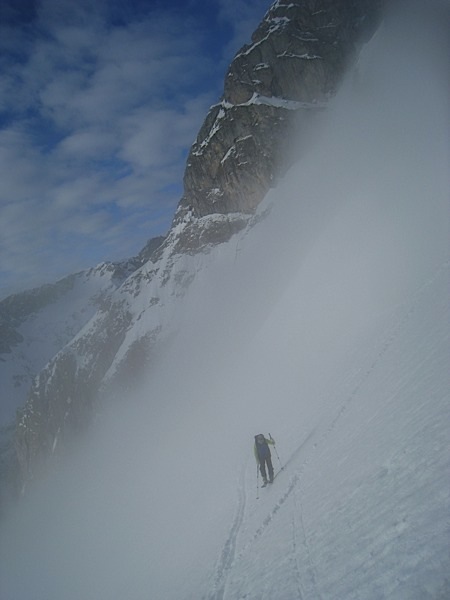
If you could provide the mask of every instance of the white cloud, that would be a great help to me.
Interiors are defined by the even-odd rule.
[[[100,156],[108,154],[118,144],[117,135],[111,131],[101,131],[93,129],[75,131],[69,135],[59,144],[58,149],[62,156],[65,155],[69,158],[71,157],[76,158],[84,157],[84,159],[94,159]]]
[[[158,168],[168,165],[180,159],[180,153],[193,142],[202,119],[206,113],[207,107],[206,96],[203,100],[199,98],[199,102],[188,106],[181,106],[179,110],[169,109],[154,110],[146,108],[142,108],[123,120],[123,137],[124,141],[120,157],[139,169]]]
[[[3,49],[0,78],[0,215],[2,236],[0,240],[0,296],[89,267],[102,260],[112,260],[138,252],[148,238],[166,232],[182,192],[182,180],[186,156],[210,105],[218,99],[226,67],[231,57],[250,36],[269,3],[253,0],[245,3],[216,0],[205,15],[205,6],[195,1],[174,10],[155,10],[143,5],[144,12],[132,14],[136,6],[129,3],[86,0],[41,0],[36,6],[32,27],[7,24],[0,25],[0,44]],[[218,21],[232,38],[229,49],[223,49]]]
[[[169,225],[179,197],[186,154],[209,107],[217,98],[215,89],[221,77],[204,47],[205,28],[175,12],[154,11],[134,19],[129,6],[104,2],[43,0],[38,6],[38,27],[27,30],[22,27],[3,29],[2,45],[7,47],[0,76],[1,106],[5,119],[0,113],[0,220],[8,225],[8,235],[0,239],[0,296],[46,279],[51,280],[100,261],[137,252],[149,237],[163,233]],[[126,11],[126,18],[113,23],[109,18],[111,9]],[[69,245],[63,236],[68,230],[75,238]],[[38,255],[46,257],[45,268],[33,258]]]

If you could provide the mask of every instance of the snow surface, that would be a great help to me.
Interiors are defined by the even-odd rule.
[[[0,406],[0,426],[6,426],[14,421],[17,409],[23,407],[27,398],[33,379],[55,355],[62,348],[75,336],[97,311],[99,299],[109,295],[118,287],[119,282],[114,280],[114,266],[102,263],[96,267],[73,276],[73,285],[53,301],[27,315],[16,328],[23,341],[12,347],[12,352],[1,354],[0,361],[1,401]],[[41,292],[38,287],[36,293]]]
[[[447,298],[450,264],[446,264],[411,300],[383,322],[379,335],[355,348],[344,377],[329,383],[313,406],[299,399],[300,410],[289,415],[297,419],[282,431],[278,446],[281,463],[273,456],[278,473],[273,485],[260,490],[256,500],[256,477],[251,459],[244,472],[235,510],[234,520],[216,567],[212,598],[304,599],[327,598],[384,598],[433,599],[450,597],[450,581],[448,577],[449,551],[448,426],[450,419],[448,359],[450,355],[448,328],[450,313]],[[279,321],[272,324],[277,330],[274,335],[280,336]]]
[[[329,108],[315,146],[268,197],[260,211],[272,207],[267,219],[212,250],[183,299],[179,331],[173,344],[165,348],[147,382],[119,406],[112,407],[61,469],[36,486],[2,525],[0,547],[1,597],[10,600],[298,600],[443,600],[450,597],[450,507],[448,434],[450,421],[449,250],[447,69],[443,58],[440,22],[429,6],[392,17],[367,47],[358,67],[359,77],[351,77]],[[273,485],[259,490],[252,446],[254,434],[271,432],[277,443],[273,459],[278,473]]]

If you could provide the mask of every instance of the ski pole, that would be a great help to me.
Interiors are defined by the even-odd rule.
[[[280,464],[280,469],[283,470],[284,468],[282,464],[279,456],[277,451],[275,442],[272,437],[270,433],[269,434],[270,440],[274,442],[274,447],[276,455]]]
[[[259,470],[258,465],[256,466],[257,472],[257,492],[256,499],[259,499]]]

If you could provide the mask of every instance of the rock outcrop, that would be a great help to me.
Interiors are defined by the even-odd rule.
[[[293,131],[301,127],[336,91],[348,67],[357,56],[359,48],[373,33],[379,18],[381,5],[378,0],[276,0],[253,35],[251,44],[245,46],[237,53],[225,77],[224,93],[220,102],[212,107],[189,154],[184,179],[184,196],[181,206],[192,206],[196,217],[214,213],[252,212],[273,184],[289,165],[290,155],[289,140]]]

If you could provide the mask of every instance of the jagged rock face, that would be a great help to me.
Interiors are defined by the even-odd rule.
[[[169,248],[172,255],[186,254],[193,255],[200,253],[207,253],[216,245],[226,242],[234,235],[246,227],[249,221],[249,216],[242,212],[230,213],[226,215],[213,213],[212,218],[207,216],[198,218],[194,215],[192,207],[186,208],[179,206],[174,219],[177,225],[169,234],[165,242],[153,256],[156,260]]]
[[[237,212],[251,213],[267,192],[276,173],[280,172],[280,167],[283,162],[279,151],[283,141],[286,137],[289,124],[289,110],[261,104],[233,106],[222,103],[212,108],[189,155],[184,179],[185,195],[183,202],[191,205],[198,216],[216,213],[223,214]]]
[[[274,3],[253,35],[251,44],[243,47],[235,57],[226,75],[222,102],[212,107],[190,152],[185,173],[183,205],[192,207],[198,217],[214,213],[244,212],[251,213],[277,179],[289,165],[289,135],[304,119],[308,119],[336,90],[349,63],[356,57],[359,43],[372,34],[380,12],[381,0],[279,0]]]
[[[142,250],[139,253],[137,258],[139,263],[139,267],[146,263],[152,256],[157,249],[164,243],[165,237],[163,236],[159,236],[149,240]]]
[[[252,44],[243,47],[232,63],[225,79],[224,100],[234,105],[248,102],[255,93],[261,96],[275,97],[304,102],[317,102],[328,98],[329,93],[335,91],[345,69],[355,53],[357,46],[365,37],[373,32],[373,25],[380,7],[380,2],[364,0],[278,0],[272,6],[252,37]]]

